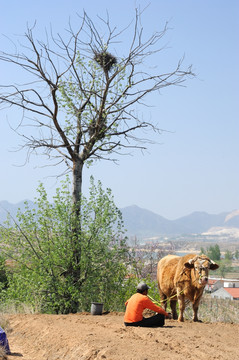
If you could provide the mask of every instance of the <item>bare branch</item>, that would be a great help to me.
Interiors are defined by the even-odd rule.
[[[28,28],[24,37],[25,41],[21,46],[22,51],[11,54],[0,52],[0,62],[4,62],[18,68],[27,75],[27,83],[19,85],[13,84],[1,85],[0,104],[1,108],[14,107],[23,109],[23,118],[19,120],[17,129],[28,127],[32,127],[34,131],[30,135],[21,134],[25,146],[32,152],[42,151],[50,159],[62,159],[66,166],[73,169],[73,177],[82,177],[83,164],[90,159],[111,159],[113,154],[122,154],[125,150],[135,148],[144,150],[151,139],[144,139],[140,130],[151,130],[162,133],[153,120],[147,121],[141,121],[135,112],[136,105],[147,105],[146,96],[170,86],[183,86],[187,79],[194,76],[191,67],[183,68],[183,57],[171,71],[157,72],[157,68],[146,70],[147,63],[156,64],[161,51],[165,50],[165,45],[161,46],[160,42],[168,30],[168,24],[159,32],[155,32],[144,41],[141,20],[142,11],[136,9],[135,19],[127,27],[118,30],[116,26],[111,26],[108,13],[105,19],[97,17],[104,27],[103,34],[99,31],[96,23],[84,11],[78,31],[74,31],[70,23],[66,35],[58,34],[54,36],[52,29],[46,35],[47,41],[40,41],[34,38],[34,28]],[[126,56],[114,56],[114,47],[122,43],[121,38],[126,35],[125,46],[128,50]],[[80,200],[82,181],[74,181],[79,187],[72,192],[79,195],[75,202]],[[111,59],[109,63],[105,63],[105,59]],[[131,40],[128,40],[132,28]]]

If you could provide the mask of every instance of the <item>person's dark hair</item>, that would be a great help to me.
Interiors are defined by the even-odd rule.
[[[141,294],[146,290],[141,290],[137,289],[137,293],[141,293]]]
[[[142,282],[138,284],[137,287],[137,292],[142,294],[144,291],[149,289],[148,285],[144,282]]]

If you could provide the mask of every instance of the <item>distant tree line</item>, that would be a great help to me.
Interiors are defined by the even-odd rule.
[[[215,246],[212,245],[208,248],[205,250],[202,246],[200,252],[201,254],[205,254],[212,259],[212,260],[217,261],[221,260],[222,256],[221,257],[221,252],[220,248],[218,244],[213,245]],[[224,257],[225,260],[228,260],[239,259],[239,250],[236,250],[233,254],[233,252],[227,249],[225,252]]]
[[[232,260],[235,259],[239,260],[239,252],[237,249],[234,253],[228,249],[226,250],[223,259],[222,257],[220,248],[218,244],[214,244],[216,245],[212,245],[208,248],[205,250],[202,246],[200,254],[204,254],[214,261],[218,262],[220,265],[219,269],[215,272],[215,274],[217,273],[221,275],[219,276],[225,277],[226,273],[231,272],[232,270]]]

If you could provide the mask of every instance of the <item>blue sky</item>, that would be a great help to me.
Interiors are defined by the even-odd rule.
[[[118,166],[110,162],[101,162],[84,172],[84,191],[87,192],[90,174],[102,181],[104,186],[112,189],[117,206],[123,207],[135,204],[170,219],[175,219],[195,211],[205,211],[209,213],[217,213],[239,209],[239,167],[238,163],[239,145],[239,34],[239,2],[235,0],[196,0],[167,0],[137,1],[123,0],[116,2],[105,0],[100,1],[90,0],[44,1],[12,0],[1,5],[0,22],[1,50],[6,51],[13,49],[5,36],[12,38],[25,32],[27,24],[32,25],[36,19],[36,33],[38,38],[44,37],[44,31],[51,24],[55,32],[64,32],[69,20],[76,26],[78,21],[75,13],[82,14],[83,9],[95,20],[97,14],[103,17],[108,9],[112,24],[120,28],[128,24],[134,17],[134,8],[140,5],[141,9],[149,4],[142,17],[142,22],[146,36],[162,29],[167,20],[170,28],[161,45],[168,44],[165,53],[159,54],[152,66],[156,66],[164,72],[169,63],[175,64],[183,55],[185,66],[192,64],[197,77],[187,81],[186,87],[169,88],[150,97],[149,101],[154,107],[141,109],[145,118],[150,117],[157,120],[161,128],[167,130],[159,137],[152,133],[152,139],[159,143],[148,146],[147,152],[134,151],[131,156],[120,156]],[[51,197],[60,180],[55,177],[60,174],[62,169],[49,167],[45,158],[35,157],[25,164],[25,153],[12,151],[22,141],[9,127],[20,114],[13,111],[1,111],[0,128],[1,180],[0,199],[15,203],[25,199],[34,199],[39,181],[44,183]],[[15,74],[2,64],[0,68],[1,79],[0,83],[5,83]]]

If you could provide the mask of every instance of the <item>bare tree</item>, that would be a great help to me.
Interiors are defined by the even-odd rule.
[[[163,50],[158,44],[167,31],[167,25],[162,31],[153,33],[148,39],[143,40],[143,30],[140,19],[141,15],[137,10],[130,39],[127,36],[127,56],[121,56],[111,55],[123,33],[130,33],[130,26],[119,32],[116,27],[111,28],[108,16],[106,20],[99,18],[104,27],[104,37],[97,29],[95,24],[85,12],[81,19],[81,24],[78,31],[74,31],[70,23],[64,37],[58,33],[55,37],[51,31],[47,34],[45,42],[37,40],[34,36],[34,28],[28,28],[23,38],[21,48],[22,52],[10,53],[0,52],[0,58],[1,62],[7,62],[25,72],[28,80],[25,84],[19,85],[11,84],[1,85],[0,104],[5,107],[7,105],[17,107],[23,110],[23,116],[19,121],[18,131],[24,140],[24,147],[27,147],[29,152],[40,152],[55,160],[55,165],[60,162],[65,162],[66,166],[72,173],[73,184],[72,197],[78,213],[80,213],[80,202],[82,191],[82,173],[84,165],[89,161],[96,159],[109,159],[114,160],[113,154],[121,153],[130,148],[145,148],[147,140],[139,130],[150,129],[161,132],[156,123],[145,121],[139,118],[135,109],[137,104],[141,104],[145,101],[147,96],[165,87],[173,85],[182,85],[187,78],[194,75],[190,67],[183,69],[181,59],[172,71],[159,74],[154,68],[147,72],[143,70],[155,54]],[[25,134],[23,126],[35,127],[31,136]]]

